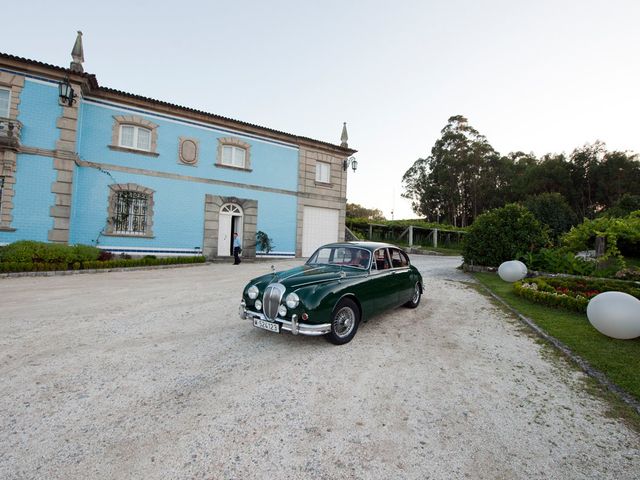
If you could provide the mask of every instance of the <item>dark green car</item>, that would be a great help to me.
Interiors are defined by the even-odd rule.
[[[274,272],[251,280],[244,289],[239,313],[242,319],[251,319],[256,327],[278,333],[284,330],[295,334],[318,336],[323,334],[334,344],[348,343],[356,334],[360,321],[401,305],[411,308],[418,307],[423,291],[423,281],[420,273],[410,262],[409,258],[403,250],[390,244],[369,242],[344,242],[325,245],[316,250],[304,265],[282,272]]]

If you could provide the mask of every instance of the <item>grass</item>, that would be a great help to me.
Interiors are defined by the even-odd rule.
[[[619,340],[610,338],[600,333],[589,323],[586,314],[565,311],[537,304],[515,295],[512,285],[501,280],[496,274],[488,273],[475,273],[475,277],[484,285],[500,297],[512,307],[533,321],[550,335],[567,345],[570,349],[608,377],[612,381],[640,401],[640,338],[629,340]]]

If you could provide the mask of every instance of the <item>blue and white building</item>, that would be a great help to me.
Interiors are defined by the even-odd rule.
[[[348,158],[356,152],[348,146],[345,128],[340,146],[299,136],[193,109],[100,86],[94,75],[84,72],[80,32],[72,53],[73,61],[69,69],[0,53],[0,245],[24,239],[70,244],[88,244],[116,252],[169,255],[203,253],[210,257],[231,255],[233,232],[239,233],[245,257],[264,254],[256,249],[256,231],[264,231],[274,242],[273,256],[307,256],[321,243],[344,239]]]

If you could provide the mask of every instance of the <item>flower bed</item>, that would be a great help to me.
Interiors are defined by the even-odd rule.
[[[570,278],[536,277],[538,278],[525,279],[514,283],[514,291],[518,295],[534,302],[554,307],[572,311],[585,312],[590,299],[602,292],[609,291],[618,291],[626,293],[640,299],[640,285],[628,282],[609,280]]]

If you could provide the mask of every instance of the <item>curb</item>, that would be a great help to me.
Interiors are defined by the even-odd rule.
[[[566,345],[540,328],[533,320],[523,315],[500,297],[491,291],[482,283],[478,282],[487,293],[496,300],[517,316],[519,320],[530,328],[540,337],[548,342],[578,366],[584,372],[589,376],[594,379],[640,415],[640,402],[615,384],[610,381],[606,375],[593,367],[584,359],[575,353]]]

